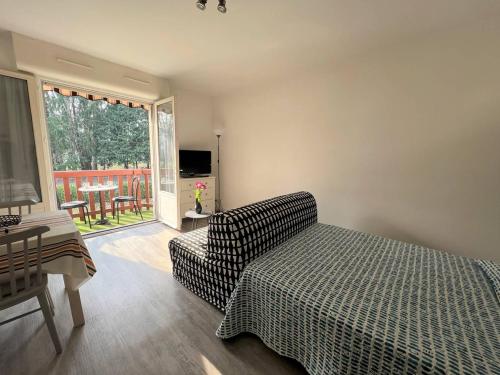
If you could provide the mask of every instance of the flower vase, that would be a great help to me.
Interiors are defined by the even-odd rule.
[[[195,211],[197,214],[201,214],[202,212],[202,207],[200,201],[197,199],[196,198],[195,205]]]

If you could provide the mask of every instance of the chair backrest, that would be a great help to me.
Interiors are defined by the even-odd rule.
[[[140,177],[138,176],[134,176],[132,180],[132,195],[137,201],[138,197],[138,192],[140,188]]]
[[[22,201],[4,202],[0,202],[0,209],[7,209],[9,215],[15,214],[17,213],[13,213],[13,209],[17,208],[18,210],[18,215],[22,215],[22,209],[23,207],[27,207],[28,214],[31,214],[31,206],[37,203],[32,200],[24,200]]]
[[[40,226],[9,234],[0,234],[0,255],[6,250],[6,256],[8,268],[8,279],[1,284],[8,283],[6,296],[15,297],[20,292],[38,286],[42,285],[41,251],[42,253],[42,235],[51,229],[47,226]],[[36,237],[36,248],[29,250],[29,240]],[[4,291],[0,289],[0,303],[3,298]],[[14,248],[20,245],[20,249]]]
[[[56,194],[56,199],[58,210],[61,210],[61,201],[58,194],[56,192],[55,196]]]
[[[209,218],[208,233],[207,258],[218,261],[222,261],[232,265],[233,269],[242,270],[249,262],[294,236],[311,225],[317,223],[317,208],[315,198],[309,192],[299,192],[269,199],[214,215]]]

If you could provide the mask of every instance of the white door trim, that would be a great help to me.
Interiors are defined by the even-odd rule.
[[[175,99],[173,95],[171,97],[159,100],[153,103],[151,114],[153,127],[154,143],[153,147],[151,149],[154,154],[152,157],[152,172],[154,184],[154,190],[153,192],[155,204],[155,211],[157,219],[176,229],[180,229],[181,226],[181,222],[179,206],[179,163],[178,159],[179,145],[176,128],[175,107]],[[173,131],[174,135],[175,151],[174,159],[175,161],[175,168],[174,179],[175,193],[161,192],[160,191],[159,158],[158,145],[159,140],[157,110],[158,106],[171,101],[174,121],[174,127]],[[170,195],[173,200],[175,199],[175,204],[176,208],[175,213],[175,217],[168,217],[163,213],[161,211],[161,194]]]

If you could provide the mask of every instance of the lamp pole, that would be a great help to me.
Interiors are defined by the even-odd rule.
[[[217,179],[218,177],[217,192],[218,196],[217,203],[216,212],[221,212],[222,210],[221,200],[220,191],[221,180],[220,175],[220,140],[221,134],[217,134]]]
[[[222,210],[221,192],[220,163],[220,139],[223,134],[224,134],[224,130],[221,126],[221,128],[217,128],[213,130],[217,138],[217,187],[216,212],[221,212]]]

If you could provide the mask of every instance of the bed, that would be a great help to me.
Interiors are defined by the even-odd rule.
[[[312,374],[500,374],[500,307],[498,296],[500,269],[495,263],[484,261],[480,262],[415,245],[338,227],[316,223],[247,265],[226,306],[226,315],[216,333],[221,339],[228,339],[244,332],[254,333],[269,347],[282,355],[296,359]]]

